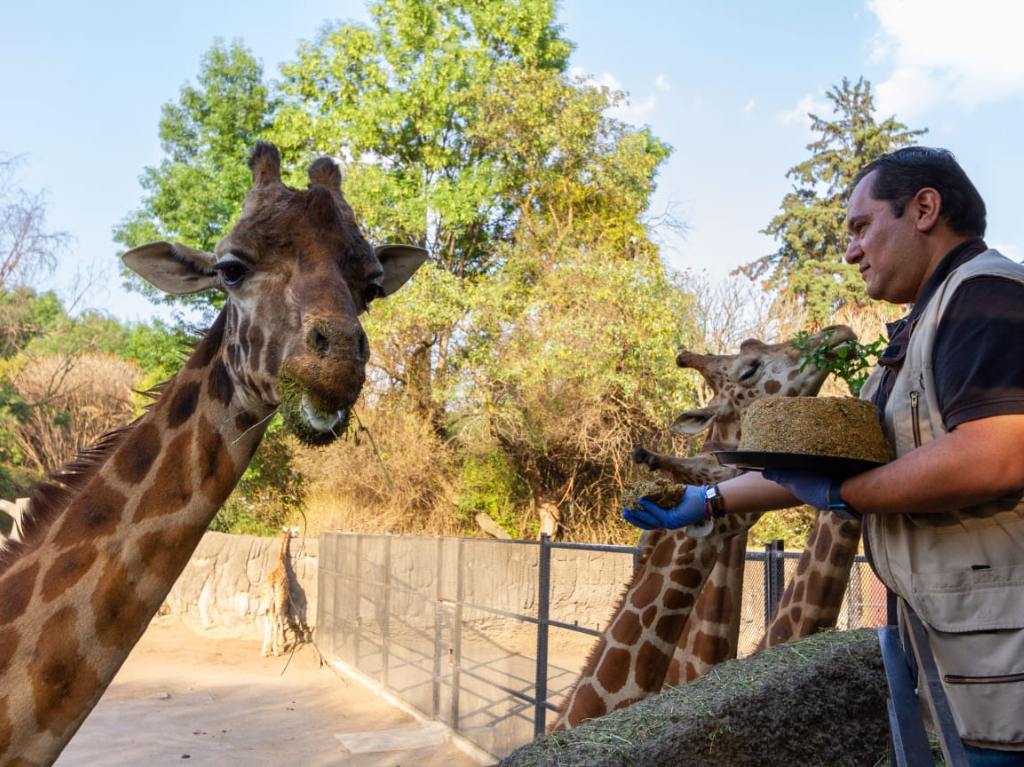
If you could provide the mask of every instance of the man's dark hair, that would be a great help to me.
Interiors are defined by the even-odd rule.
[[[872,198],[889,202],[895,217],[901,218],[909,201],[923,188],[934,188],[941,196],[940,214],[955,233],[962,235],[984,236],[986,226],[986,206],[979,193],[951,152],[945,149],[925,147],[907,147],[885,154],[871,162],[858,172],[850,187],[851,192],[861,180],[871,173],[877,171],[870,190]]]

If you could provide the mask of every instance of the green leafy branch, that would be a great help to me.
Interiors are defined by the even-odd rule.
[[[846,383],[854,397],[859,397],[861,389],[888,343],[884,337],[880,336],[870,343],[864,344],[855,339],[830,348],[828,342],[818,342],[812,334],[801,331],[791,343],[801,352],[802,356],[800,371],[803,371],[809,364],[841,379]]]

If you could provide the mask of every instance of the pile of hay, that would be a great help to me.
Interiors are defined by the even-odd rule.
[[[545,736],[521,748],[500,763],[507,767],[534,767],[538,765],[651,765],[685,767],[741,767],[745,765],[874,765],[885,759],[888,740],[885,676],[875,630],[865,629],[845,632],[826,632],[773,648],[746,659],[721,664],[704,677],[565,732]]]

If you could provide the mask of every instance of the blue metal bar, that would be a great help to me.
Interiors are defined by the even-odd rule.
[[[877,630],[890,695],[887,704],[893,752],[897,767],[932,767],[933,762],[916,695],[915,688],[896,626],[886,626]]]
[[[548,534],[542,534],[540,540],[538,575],[538,610],[534,726],[534,732],[537,737],[543,735],[546,728],[546,712],[544,704],[547,698],[547,674],[550,580],[551,546]]]

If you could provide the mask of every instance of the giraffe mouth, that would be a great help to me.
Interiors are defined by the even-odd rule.
[[[317,407],[313,399],[305,392],[286,389],[280,403],[279,408],[283,418],[285,427],[297,438],[308,445],[321,446],[332,443],[346,432],[348,426],[350,412],[348,408],[333,410],[325,410]]]

